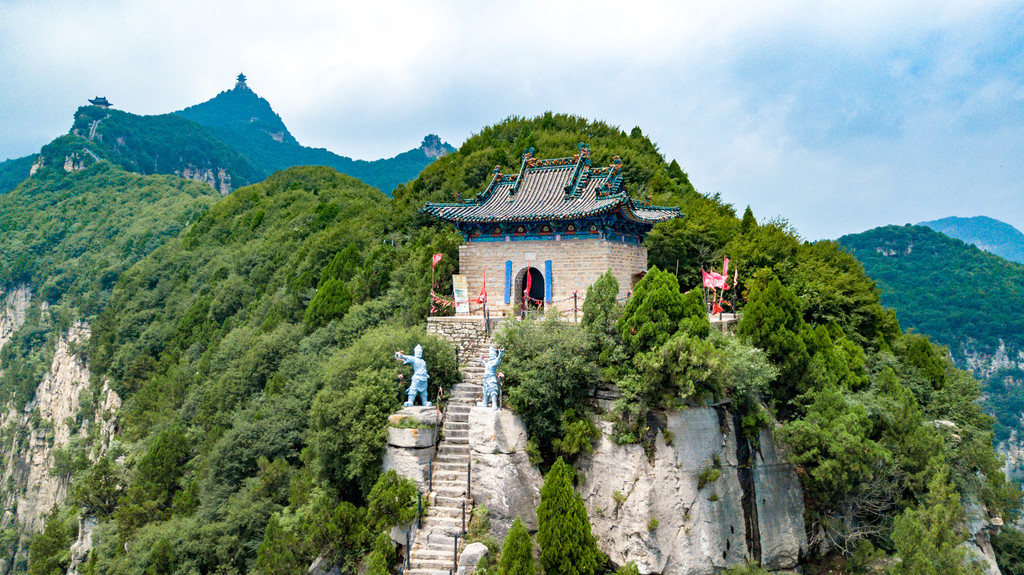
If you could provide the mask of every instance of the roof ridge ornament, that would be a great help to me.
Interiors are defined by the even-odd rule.
[[[579,141],[577,154],[573,156],[573,161],[576,165],[569,183],[564,187],[565,195],[564,200],[573,199],[579,195],[589,180],[590,172],[589,168],[591,164],[590,151],[589,145]]]
[[[531,145],[525,152],[522,157],[521,167],[515,182],[512,187],[509,193],[509,201],[511,202],[514,198],[524,180],[526,168],[535,166],[536,162],[533,158],[533,154],[535,150]]]

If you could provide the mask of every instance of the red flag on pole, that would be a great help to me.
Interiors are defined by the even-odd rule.
[[[532,276],[528,270],[526,273],[526,280],[524,292],[524,301],[527,301],[528,295],[531,289],[532,283]]]
[[[724,259],[722,276],[723,276],[727,277],[727,273],[729,264],[729,259],[730,258],[726,257]]]
[[[486,284],[486,273],[484,273],[483,280],[483,285],[480,294],[476,300],[476,302],[482,304],[486,303],[487,299]]]
[[[439,253],[433,255],[433,261],[432,270],[436,269],[436,265],[440,262],[443,256],[443,254]]]

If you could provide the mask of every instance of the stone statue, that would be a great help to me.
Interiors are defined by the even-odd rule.
[[[483,393],[484,399],[482,402],[478,402],[478,406],[487,407],[489,401],[493,410],[498,410],[498,396],[500,392],[497,374],[497,368],[501,361],[504,350],[498,351],[493,347],[489,347],[487,359],[481,358],[485,369],[483,381]]]
[[[427,372],[426,363],[422,358],[422,347],[418,344],[414,350],[414,356],[409,356],[400,351],[395,351],[395,359],[406,364],[412,364],[414,369],[414,373],[409,387],[406,391],[407,399],[403,406],[413,406],[415,398],[418,395],[423,406],[432,406],[432,404],[428,399],[428,380],[429,376]]]

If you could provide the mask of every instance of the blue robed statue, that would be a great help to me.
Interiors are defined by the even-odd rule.
[[[497,374],[497,368],[501,361],[504,350],[497,351],[494,347],[489,347],[487,358],[482,358],[482,362],[484,366],[483,389],[483,394],[484,398],[482,402],[478,402],[478,406],[487,407],[489,402],[493,410],[498,410],[498,397],[500,393],[500,389]]]
[[[429,376],[427,372],[426,363],[422,358],[422,347],[418,344],[414,349],[413,356],[406,355],[400,351],[395,352],[395,359],[404,363],[413,365],[414,373],[409,387],[406,391],[407,399],[403,406],[412,406],[417,395],[419,395],[422,406],[431,406],[432,404],[428,399],[428,380]]]

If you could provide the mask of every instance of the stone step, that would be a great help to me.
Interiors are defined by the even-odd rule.
[[[461,507],[462,502],[466,502],[469,507],[473,502],[462,497],[446,497],[436,496],[434,502],[434,506],[455,507]]]

